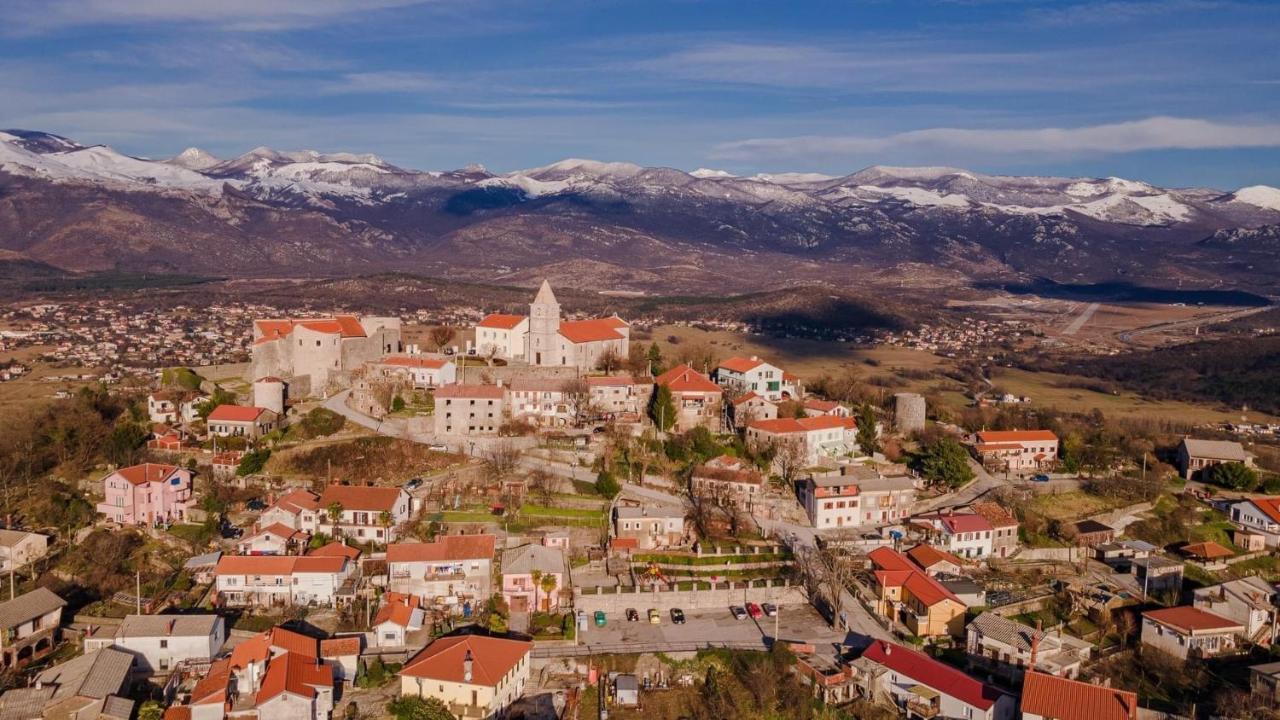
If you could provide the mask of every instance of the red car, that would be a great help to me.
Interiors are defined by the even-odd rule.
[[[757,603],[748,603],[746,606],[747,611],[751,618],[758,619],[763,616],[763,610]]]

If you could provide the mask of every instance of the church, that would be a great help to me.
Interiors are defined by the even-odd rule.
[[[475,326],[475,348],[478,354],[524,361],[531,366],[554,367],[575,367],[583,372],[597,368],[601,358],[611,352],[624,360],[629,353],[630,325],[616,316],[581,320],[562,320],[560,306],[548,282],[544,280],[530,307],[529,316],[493,313],[488,315]]]

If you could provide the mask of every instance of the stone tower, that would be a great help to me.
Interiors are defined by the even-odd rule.
[[[541,366],[559,365],[560,348],[559,344],[560,308],[548,281],[544,280],[530,307],[528,339],[526,358],[530,365]]]

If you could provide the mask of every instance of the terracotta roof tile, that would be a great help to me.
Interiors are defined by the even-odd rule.
[[[1179,551],[1188,556],[1212,560],[1235,556],[1234,552],[1218,543],[1211,541],[1185,545]]]
[[[352,486],[332,484],[325,488],[318,502],[319,508],[326,509],[336,501],[345,511],[392,511],[402,492],[400,488],[361,486]]]
[[[688,365],[680,365],[658,376],[655,380],[656,384],[666,386],[673,392],[696,392],[722,394],[722,389],[705,375],[698,372]]]
[[[217,406],[208,416],[207,421],[242,422],[254,422],[264,413],[269,411],[264,408],[250,406],[224,405]]]
[[[559,334],[574,344],[612,340],[620,340],[625,337],[619,331],[620,326],[616,318],[602,318],[596,319],[569,321],[561,321],[559,328]]]
[[[350,560],[356,560],[361,554],[361,550],[353,546],[347,545],[337,541],[333,541],[323,546],[309,551],[306,556],[319,557],[344,557]]]
[[[179,468],[173,465],[150,463],[146,463],[118,469],[114,472],[133,485],[138,485],[163,482],[176,472]]]
[[[474,559],[480,558],[493,559],[497,539],[492,535],[446,535],[437,538],[433,543],[394,543],[387,546],[387,563],[406,562],[425,562]]]
[[[1138,716],[1137,697],[1135,693],[1059,677],[1033,671],[1026,674],[1023,684],[1020,710],[1024,715],[1031,714],[1056,720],[1136,720]]]
[[[401,355],[399,356],[389,356],[379,361],[381,364],[402,367],[407,367],[427,369],[440,369],[450,362],[444,359],[436,358],[405,356]]]
[[[306,698],[316,697],[316,687],[332,686],[334,674],[331,663],[289,652],[269,660],[267,671],[255,699],[258,706],[284,692]]]
[[[1182,630],[1188,633],[1201,631],[1224,630],[1243,627],[1239,623],[1193,606],[1179,606],[1177,607],[1165,608],[1144,612],[1143,616],[1164,625]]]
[[[723,361],[718,364],[717,369],[725,369],[739,373],[746,373],[757,367],[766,363],[758,358],[750,358],[734,357]]]
[[[964,563],[954,555],[927,544],[921,544],[913,547],[907,551],[907,556],[921,567],[927,570],[935,565],[947,562],[963,568]]]
[[[875,640],[862,656],[911,679],[918,683],[984,711],[990,709],[1004,693],[954,668],[917,651],[881,640]]]
[[[985,443],[1018,443],[1032,441],[1058,441],[1057,437],[1053,432],[1046,430],[1011,430],[1009,431],[981,431],[977,434],[980,442]]]
[[[510,330],[515,328],[527,319],[525,316],[511,314],[491,313],[483,318],[476,326],[481,327]]]
[[[868,557],[879,570],[889,571],[893,574],[885,577],[895,585],[903,587],[914,597],[926,606],[932,606],[945,600],[963,604],[955,595],[936,580],[926,574],[917,566],[900,553],[888,547],[880,547],[869,553]]]
[[[523,659],[527,658],[532,646],[530,642],[473,635],[463,635],[437,639],[406,663],[400,674],[411,677],[419,677],[463,683],[464,659],[469,650],[472,657],[472,684],[494,686]]]

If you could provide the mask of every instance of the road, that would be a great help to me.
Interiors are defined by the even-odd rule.
[[[1100,307],[1100,303],[1095,302],[1087,305],[1085,309],[1063,330],[1062,335],[1069,336],[1075,335],[1093,316]]]
[[[1116,335],[1117,339],[1127,344],[1136,345],[1135,339],[1144,335],[1156,333],[1190,329],[1202,326],[1216,324],[1245,317],[1274,308],[1274,306],[1264,306],[1241,309],[1237,309],[1207,316],[1185,320],[1162,323],[1123,332]]]
[[[992,475],[981,465],[970,457],[969,463],[975,474],[975,480],[957,492],[945,494],[939,497],[917,503],[916,512],[926,512],[949,507],[957,507],[969,504],[981,498],[991,491],[1008,483],[1002,478]]]

